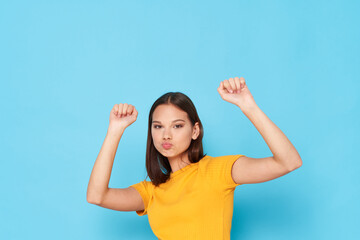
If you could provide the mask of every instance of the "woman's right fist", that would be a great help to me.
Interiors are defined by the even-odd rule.
[[[121,104],[115,104],[110,114],[110,120],[109,126],[112,130],[116,131],[124,129],[136,121],[138,113],[134,106],[130,104],[124,103],[125,104],[119,103]]]

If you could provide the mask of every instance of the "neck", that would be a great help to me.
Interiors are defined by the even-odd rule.
[[[168,157],[168,160],[172,170],[172,172],[175,172],[188,165],[191,164],[191,163],[188,158],[187,152],[186,152],[182,154],[183,155],[172,157]]]

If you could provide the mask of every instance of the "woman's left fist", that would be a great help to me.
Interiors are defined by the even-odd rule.
[[[254,99],[247,86],[244,78],[242,77],[237,77],[233,78],[230,78],[221,82],[219,87],[217,90],[219,93],[222,99],[226,101],[234,104],[238,106],[242,111],[246,110],[251,109],[256,106]]]

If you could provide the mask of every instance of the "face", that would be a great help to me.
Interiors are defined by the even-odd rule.
[[[170,158],[178,157],[185,153],[190,145],[191,141],[196,139],[199,134],[199,125],[197,122],[193,128],[186,112],[174,106],[175,105],[162,104],[157,107],[153,113],[152,124],[151,128],[152,138],[156,149],[164,156]],[[171,144],[170,146],[164,146],[163,143],[167,142]]]

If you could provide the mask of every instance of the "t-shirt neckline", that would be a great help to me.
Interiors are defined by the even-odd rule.
[[[170,176],[170,178],[173,178],[184,172],[192,166],[193,166],[199,162],[195,162],[197,163],[191,163],[180,169],[176,171],[171,173]]]
[[[171,173],[170,176],[171,179],[181,174],[182,173],[186,172],[185,171],[193,166],[197,165],[202,159],[199,160],[199,161],[195,163],[191,163],[180,169],[176,171]]]

